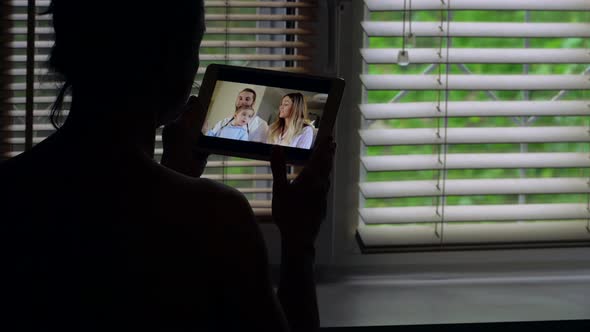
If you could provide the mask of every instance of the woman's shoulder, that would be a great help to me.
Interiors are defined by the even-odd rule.
[[[221,216],[233,215],[238,218],[247,218],[249,213],[252,213],[249,203],[243,194],[234,188],[210,179],[204,178],[193,178],[170,170],[161,165],[161,180],[164,188],[161,193],[166,205],[173,209],[177,209],[180,218],[191,215],[191,211],[200,215],[202,212],[207,218],[205,219],[218,220]]]
[[[183,180],[182,189],[168,199],[167,210],[174,211],[167,222],[185,225],[190,229],[197,227],[199,234],[207,238],[202,240],[212,246],[223,246],[227,248],[238,248],[232,255],[239,255],[242,246],[258,241],[255,235],[259,230],[254,214],[249,202],[243,193],[222,183],[205,178],[194,178],[189,181]],[[242,234],[237,237],[230,234]]]

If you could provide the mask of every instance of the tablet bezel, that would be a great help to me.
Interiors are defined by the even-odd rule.
[[[284,147],[286,161],[291,164],[304,164],[309,158],[314,147],[321,137],[333,135],[333,130],[336,117],[341,101],[344,88],[344,80],[337,78],[333,78],[304,74],[216,64],[212,64],[207,67],[199,93],[199,99],[205,111],[199,118],[195,128],[199,131],[207,117],[211,100],[217,81],[224,81],[306,91],[328,94],[322,115],[322,120],[312,147],[307,149]],[[269,161],[273,145],[256,142],[234,140],[207,136],[201,133],[200,134],[195,145],[196,150],[217,154]]]

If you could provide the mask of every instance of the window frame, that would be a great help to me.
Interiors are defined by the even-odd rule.
[[[336,125],[335,136],[338,146],[334,166],[329,205],[328,217],[323,228],[331,233],[318,241],[318,250],[323,251],[329,258],[327,262],[318,262],[326,265],[327,270],[344,269],[354,275],[368,269],[378,268],[400,274],[419,271],[433,273],[471,271],[476,273],[482,271],[530,271],[534,270],[561,271],[582,267],[590,267],[587,257],[590,253],[590,246],[573,247],[496,249],[460,249],[452,251],[435,251],[398,252],[362,254],[356,236],[356,230],[359,218],[358,214],[360,190],[357,185],[364,171],[360,165],[361,143],[357,131],[361,128],[362,116],[358,108],[363,96],[363,88],[359,75],[366,65],[362,61],[360,50],[364,44],[365,36],[360,23],[366,16],[364,1],[340,0],[331,0],[332,5],[337,38],[335,74],[345,79],[346,88]],[[324,11],[318,14],[326,17]]]

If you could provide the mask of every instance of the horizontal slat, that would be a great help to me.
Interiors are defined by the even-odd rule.
[[[503,244],[514,243],[566,241],[590,241],[590,233],[586,229],[587,220],[577,220],[573,221],[564,221],[498,223],[456,224],[444,224],[443,243],[450,245],[465,245],[472,244],[476,245],[487,244]],[[435,225],[364,225],[361,221],[357,229],[365,246],[396,246],[419,245],[440,245],[441,240],[435,233]]]
[[[205,7],[223,7],[246,8],[305,8],[314,7],[318,5],[313,1],[308,1],[310,0],[302,2],[302,1],[295,2],[277,1],[205,1]]]
[[[314,18],[310,16],[300,15],[272,14],[237,14],[231,13],[227,15],[223,14],[205,14],[205,21],[310,21]],[[26,21],[27,17],[27,14],[12,14],[6,17],[14,21]],[[53,18],[48,15],[37,15],[36,20],[41,22],[45,21],[49,21]]]
[[[515,168],[579,168],[590,167],[590,156],[586,153],[494,153],[490,154],[446,154],[446,160],[445,169],[492,169]],[[367,171],[391,171],[414,170],[434,170],[443,169],[443,163],[439,162],[438,155],[401,155],[399,156],[364,156],[361,158],[363,165]]]
[[[452,10],[538,10],[547,11],[551,10],[555,11],[584,10],[590,10],[590,2],[586,0],[520,0],[516,1],[512,0],[496,0],[492,1],[462,0],[443,1],[439,0],[412,0],[412,10],[439,10],[448,8]],[[397,11],[405,9],[402,1],[365,0],[365,3],[370,11]]]
[[[47,62],[49,54],[37,54],[33,57],[35,62],[39,62],[41,66],[45,66]],[[27,58],[26,59],[26,55],[10,55],[7,60],[11,62],[20,62],[25,63]]]
[[[14,68],[8,70],[8,74],[14,76],[22,76],[26,75],[26,68]],[[43,76],[48,74],[49,70],[45,68],[35,68],[34,70],[34,74],[38,76]]]
[[[239,191],[243,193],[250,193],[248,194],[255,193],[272,193],[272,188],[261,187],[257,188],[253,187],[249,187],[245,188],[235,188]]]
[[[587,178],[536,178],[524,179],[516,178],[514,179],[474,179],[446,180],[444,184],[445,195],[450,196],[477,195],[536,194],[590,193],[590,186]],[[442,191],[443,185],[441,180],[440,189],[437,189],[437,180],[422,180],[418,181],[367,182],[359,184],[362,193],[365,198],[383,198],[406,197],[437,196],[442,195]]]
[[[590,135],[585,127],[515,127],[513,128],[448,128],[447,144],[507,143],[563,142],[590,142]],[[407,145],[430,144],[444,144],[443,138],[436,135],[436,129],[430,128],[423,129],[404,129],[360,130],[361,138],[366,145]],[[0,130],[12,132],[25,132],[25,124],[10,124]],[[53,131],[54,127],[50,124],[33,124],[33,131]],[[445,134],[441,131],[441,136]]]
[[[310,57],[302,55],[271,54],[208,54],[204,53],[199,55],[199,59],[202,61],[223,61],[227,60],[232,61],[242,60],[249,61],[306,61],[310,60]],[[9,61],[16,62],[26,62],[26,55],[18,55],[10,57]],[[40,55],[35,57],[35,62],[46,62],[49,55]],[[21,68],[14,72],[22,75],[24,68]],[[36,68],[42,73],[46,73],[46,69],[42,68]]]
[[[223,47],[238,48],[302,48],[308,48],[312,46],[308,43],[300,41],[259,41],[255,40],[249,41],[236,41],[232,40],[224,41],[213,41],[207,40],[201,42],[201,47],[200,54],[206,54],[206,50],[203,50],[203,48],[219,48]]]
[[[456,75],[448,75],[448,90],[470,90],[468,91],[481,90],[586,90],[590,89],[590,78],[586,75],[491,75],[460,74]],[[447,77],[443,75],[438,82],[438,75],[365,75],[360,76],[365,87],[369,90],[443,90],[447,89]]]
[[[247,67],[253,68],[257,68],[261,69],[282,71],[291,72],[298,72],[302,73],[307,71],[304,67],[273,67],[251,66]],[[48,69],[40,68],[35,69],[35,74],[42,77],[38,80],[45,80],[45,75],[49,74]],[[9,70],[9,74],[12,74],[16,76],[22,76],[26,75],[26,69],[22,68],[23,69],[13,69]],[[200,75],[204,74],[206,70],[206,67],[199,67],[196,74]],[[20,99],[12,99],[19,101],[14,103],[21,103]],[[16,90],[22,89],[22,85]],[[23,63],[25,60],[23,57]],[[19,96],[14,98],[20,98]]]
[[[227,60],[232,61],[240,60],[251,61],[308,61],[312,59],[308,56],[300,55],[274,54],[200,54],[198,58],[202,61],[223,61]]]
[[[243,35],[241,34],[256,35],[258,34],[263,35],[280,35],[284,34],[299,35],[305,35],[312,34],[311,30],[296,28],[249,28],[231,27],[227,28],[215,27],[208,27],[205,35],[220,34],[236,34]],[[34,34],[41,35],[53,34],[53,28],[47,27],[37,27]],[[14,27],[9,29],[9,33],[14,34],[27,34],[27,28],[19,27]]]
[[[201,42],[201,54],[206,54],[206,50],[202,48],[221,48],[225,47],[236,48],[308,48],[312,46],[308,43],[299,41],[259,41],[255,40],[249,41],[243,41],[231,40],[225,41],[205,40]],[[42,49],[50,49],[54,43],[53,41],[35,41],[35,48],[39,51]],[[16,49],[26,49],[26,41],[14,41],[9,43],[9,47]]]
[[[447,117],[482,117],[505,116],[581,116],[590,115],[590,100],[574,101],[470,101],[448,102],[446,106]],[[370,120],[404,118],[436,118],[445,116],[445,104],[441,104],[441,111],[437,110],[437,102],[413,102],[407,103],[367,104],[360,105],[361,112],[366,119]]]
[[[270,167],[270,163],[265,161],[254,161],[240,160],[238,161],[209,161],[208,160],[206,168],[212,167],[210,168],[229,167]]]
[[[278,70],[292,72],[303,72],[306,70],[302,67],[267,67],[253,66],[251,65],[247,67],[254,68],[258,68],[272,70]],[[42,68],[35,68],[35,75],[40,76],[36,78],[38,81],[42,81],[46,80],[46,75],[50,74],[48,69]],[[26,68],[19,68],[17,69],[9,69],[8,74],[15,76],[22,76],[26,75]],[[259,57],[259,59],[246,61],[277,61],[280,56],[274,56],[270,55],[272,56],[265,57],[267,59],[262,59],[263,57]],[[286,61],[289,57],[292,60],[306,61],[310,59],[303,56],[288,56],[282,61]],[[196,74],[204,74],[206,69],[205,67],[199,67]],[[221,58],[224,56],[216,56],[216,58]],[[218,59],[218,61],[226,61],[223,59]],[[23,88],[20,85],[18,89]],[[231,60],[236,60],[235,58]]]
[[[581,219],[590,218],[590,212],[585,204],[522,204],[520,205],[479,205],[461,206],[447,205],[444,209],[444,218],[445,222],[466,222],[499,221],[542,220],[558,220]],[[420,206],[415,207],[368,208],[364,208],[359,210],[360,215],[364,223],[369,224],[432,223],[441,221],[441,210],[433,206]]]
[[[26,116],[26,111],[24,110],[11,110],[6,113],[7,116],[17,118]],[[50,112],[49,110],[35,110],[34,109],[33,114],[34,117],[49,116]],[[61,115],[67,115],[69,111],[64,110]],[[52,103],[54,99],[56,98],[52,97],[52,101],[49,103]]]
[[[206,14],[204,18],[208,21],[311,21],[315,19],[310,16],[303,15],[283,14],[227,14],[229,15],[221,14]]]
[[[247,66],[250,68],[257,68],[261,69],[281,71],[290,72],[303,73],[307,70],[303,67],[277,67],[255,66]],[[44,82],[40,83],[34,83],[34,90],[49,90],[58,91],[59,85],[53,82]],[[26,83],[14,83],[9,85],[9,89],[16,91],[25,91]],[[198,76],[204,74],[206,70],[206,67],[199,67],[197,72]],[[273,62],[277,60],[272,59]]]
[[[38,90],[52,90],[56,91],[56,95],[59,87],[56,83],[44,82],[42,83],[34,83],[33,85],[33,89]],[[16,91],[25,91],[26,89],[26,83],[13,83],[8,85],[8,89]]]
[[[44,41],[37,40],[36,42],[35,40],[35,48],[38,49],[49,48],[53,47],[54,43],[54,40]],[[27,45],[27,41],[12,41],[8,43],[8,47],[15,49],[26,49]]]
[[[507,127],[485,128],[447,128],[447,144],[454,144],[508,143],[565,142],[590,142],[590,134],[587,127],[570,127]],[[433,144],[444,144],[445,129],[441,128],[437,135],[437,128],[422,128],[418,129],[379,129],[359,130],[363,143],[369,146],[380,145],[410,145]]]
[[[276,41],[254,40],[248,40],[244,41],[238,40],[230,40],[226,41],[220,40],[202,40],[201,43],[201,48],[199,52],[206,55],[207,51],[202,48],[213,47],[227,47],[246,48],[250,47],[271,48],[308,48],[313,46],[307,42],[297,41]]]
[[[269,200],[249,200],[249,202],[252,208],[271,208],[271,201]]]
[[[271,1],[204,1],[205,7],[220,8],[228,7],[243,8],[305,8],[318,6],[314,1],[307,0],[303,2]],[[27,7],[27,0],[12,0],[10,5],[17,7]],[[35,5],[45,7],[49,6],[50,0],[37,0]]]
[[[408,50],[409,62],[413,64],[450,63],[454,64],[461,63],[489,63],[493,64],[512,63],[520,64],[525,63],[534,64],[532,63],[543,64],[564,63],[579,64],[590,63],[590,52],[586,49],[543,49],[521,48],[452,48],[448,50],[449,54],[447,60],[447,50],[443,49],[439,56],[439,49],[421,48],[413,48]],[[398,54],[401,49],[377,48],[370,49],[361,49],[361,54],[364,60],[370,64],[390,64],[397,63],[397,58]]]
[[[308,35],[313,33],[311,30],[299,28],[230,28],[218,28],[210,27],[212,28],[207,28],[206,35],[213,34],[237,34],[260,35],[280,35],[284,34],[291,35]]]
[[[225,180],[229,181],[236,180],[257,180],[255,181],[262,180],[272,180],[272,174],[203,174],[202,177],[207,178],[213,180],[223,181]],[[288,174],[287,177],[289,179],[293,179],[297,176],[294,174]]]
[[[54,102],[56,98],[55,96],[34,96],[34,102],[38,104],[49,104]],[[26,101],[26,97],[12,97],[8,99],[8,104],[24,104]],[[13,110],[8,112],[9,115],[14,116],[22,116],[24,111]],[[36,112],[40,115],[49,115],[48,110],[37,109],[33,111]],[[71,96],[68,95],[64,97],[64,102],[67,103],[71,102]]]
[[[9,137],[3,140],[9,144],[16,145],[21,145],[25,144],[25,137]],[[44,140],[47,137],[33,137],[32,140],[33,144],[37,144]]]
[[[481,37],[508,38],[512,37],[519,38],[557,38],[580,37],[578,38],[590,37],[590,24],[584,23],[511,23],[489,22],[482,23],[466,22],[451,22],[448,35],[451,37]],[[380,36],[385,37],[398,37],[403,35],[403,22],[378,22],[364,21],[361,26],[370,37]],[[442,37],[447,36],[446,23],[440,29],[440,22],[412,22],[412,32],[418,37]]]
[[[24,132],[25,130],[25,125],[23,124],[12,124],[4,127],[0,127],[0,131],[19,132]],[[36,131],[51,131],[55,130],[53,126],[50,124],[33,124],[33,130]]]

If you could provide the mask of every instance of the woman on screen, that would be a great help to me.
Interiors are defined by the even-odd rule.
[[[277,119],[269,128],[267,143],[299,148],[310,149],[313,141],[313,128],[308,118],[307,108],[304,95],[300,93],[291,93],[282,97],[279,109],[279,115]]]

